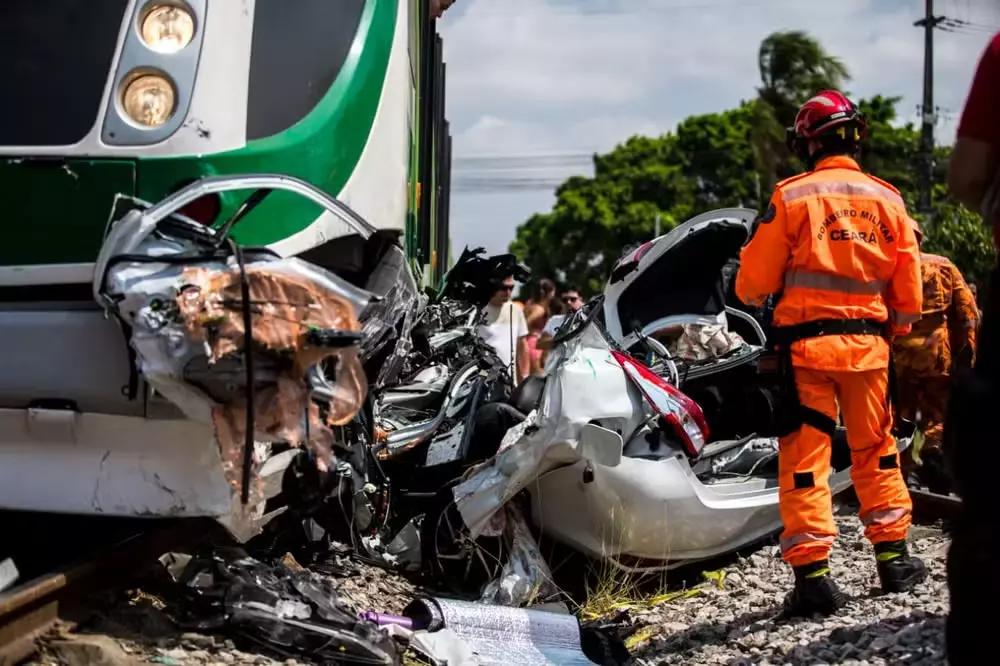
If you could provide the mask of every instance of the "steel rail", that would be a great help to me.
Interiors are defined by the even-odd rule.
[[[910,494],[913,505],[914,514],[921,518],[940,519],[948,520],[957,518],[961,510],[962,502],[960,498],[948,495],[943,495],[920,489],[909,489]]]
[[[192,519],[155,527],[118,542],[92,556],[37,577],[0,594],[0,666],[13,666],[37,653],[38,638],[60,623],[73,627],[85,618],[88,595],[97,591],[121,588],[156,563],[158,557],[174,548],[198,541],[210,532],[201,520]]]

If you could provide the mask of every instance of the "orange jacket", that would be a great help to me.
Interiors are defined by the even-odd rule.
[[[891,323],[894,335],[905,335],[920,317],[922,298],[919,251],[916,238],[899,191],[889,184],[862,172],[856,161],[843,155],[820,160],[815,170],[778,183],[767,212],[760,218],[750,242],[743,248],[736,283],[736,295],[748,305],[759,305],[771,294],[783,292],[774,312],[774,325],[787,326],[822,319],[873,319]],[[799,367],[831,371],[858,371],[886,368],[889,360],[889,342],[878,336],[830,336],[796,341],[792,346],[792,362]]]
[[[964,363],[971,365],[975,359],[976,332],[979,315],[974,298],[959,270],[948,258],[922,252],[921,257],[921,271],[923,286],[922,316],[909,334],[894,341],[894,361],[901,374],[913,377],[946,376],[951,372],[953,361],[962,358]]]

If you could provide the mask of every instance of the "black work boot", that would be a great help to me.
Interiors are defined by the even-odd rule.
[[[793,568],[795,576],[795,587],[786,597],[784,603],[784,614],[788,617],[807,617],[817,614],[825,616],[832,615],[846,604],[847,599],[831,576],[828,559]]]
[[[927,569],[923,562],[918,558],[909,555],[905,540],[874,544],[874,548],[876,556],[877,568],[882,590],[887,593],[908,592],[927,577]]]

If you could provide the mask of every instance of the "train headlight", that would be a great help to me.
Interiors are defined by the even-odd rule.
[[[168,121],[173,114],[176,104],[176,93],[173,85],[168,79],[161,75],[153,73],[146,73],[129,77],[122,93],[121,104],[125,113],[133,122],[146,127],[157,127]]]
[[[191,13],[183,7],[171,4],[159,4],[146,11],[140,27],[141,38],[148,48],[158,53],[167,54],[175,53],[183,49],[192,41],[195,31],[195,22]]]

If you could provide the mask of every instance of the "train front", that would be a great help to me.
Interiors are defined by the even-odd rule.
[[[409,150],[404,105],[391,146],[373,139],[391,54],[400,39],[406,56],[405,9],[389,0],[306,0],[294,3],[272,0],[4,0],[0,5],[0,181],[6,223],[0,250],[0,411],[0,508],[50,512],[131,516],[215,516],[239,534],[255,527],[233,522],[237,512],[210,426],[185,419],[175,406],[154,392],[135,392],[130,346],[120,327],[97,306],[91,292],[94,263],[108,231],[109,215],[116,194],[132,195],[153,203],[202,176],[259,172],[295,175],[338,197],[350,194],[347,181],[373,189],[359,175],[369,143],[390,159],[394,148],[401,156],[386,177],[398,180],[398,194],[381,192],[376,215],[390,204],[400,208],[398,227],[406,217],[406,172]],[[236,238],[245,245],[286,245],[284,254],[295,254],[345,232],[333,216],[280,191],[241,223]],[[235,193],[204,197],[182,212],[202,224],[220,223],[243,199]],[[286,460],[271,458],[261,471],[266,496],[277,494]],[[397,226],[392,210],[381,226]],[[355,209],[364,208],[366,198],[355,194]]]

